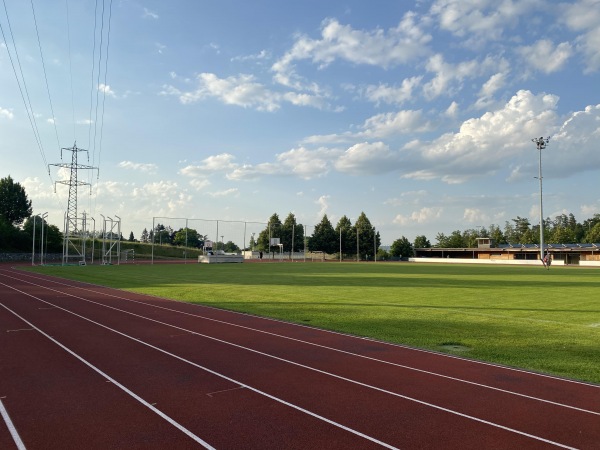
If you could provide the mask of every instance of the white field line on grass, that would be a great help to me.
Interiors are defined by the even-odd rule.
[[[4,420],[5,423],[12,437],[17,449],[22,450],[27,450],[15,427],[1,399],[0,400],[0,414]]]
[[[59,309],[98,326],[169,356],[226,380],[280,403],[320,420],[391,450],[400,450],[395,447],[384,442],[310,411],[267,393],[244,383],[239,382],[232,378],[186,359],[153,345],[78,314],[28,293],[0,282],[0,284],[29,297],[49,305],[52,305]],[[209,445],[173,420],[100,370],[38,328],[3,304],[1,302],[0,305],[68,352],[87,365],[114,383],[130,395],[148,407],[192,438],[207,448],[214,449]],[[86,300],[73,295],[65,294],[82,300]],[[571,448],[565,447],[559,444],[559,446],[566,448]]]
[[[372,361],[408,370],[442,378],[516,396],[557,406],[562,407],[600,416],[600,411],[593,411],[533,396],[488,385],[467,380],[409,366],[363,355],[327,346],[258,329],[237,324],[179,310],[151,304],[101,291],[97,291],[56,281],[50,280],[56,284],[74,287],[86,291],[125,301],[143,305],[205,320],[276,337],[324,349]],[[546,376],[538,374],[509,368],[509,369],[537,376]],[[572,380],[550,377],[557,380],[571,382]],[[581,383],[587,386],[597,387],[597,386]],[[491,365],[495,367],[505,368],[506,367]],[[297,324],[289,324],[293,327]],[[37,276],[32,278],[40,279]]]
[[[91,300],[26,281],[25,282],[47,290],[61,293],[68,296],[109,309],[193,334],[211,340],[238,348],[331,377],[363,387],[429,407],[441,411],[523,436],[559,447],[572,449],[572,447],[512,428],[424,401],[381,388],[315,368],[230,342],[147,317],[102,304]],[[14,290],[47,304],[52,305],[66,312],[142,344],[209,372],[275,400],[281,402],[361,436],[390,448],[394,448],[382,442],[311,412],[245,384],[237,381],[153,345],[126,334],[52,303],[5,284],[0,283]]]

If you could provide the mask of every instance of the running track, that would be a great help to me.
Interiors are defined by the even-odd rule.
[[[546,376],[280,322],[19,271],[3,266],[0,270],[0,449],[101,449],[116,448],[319,449],[422,448],[473,449],[600,448],[600,386]]]

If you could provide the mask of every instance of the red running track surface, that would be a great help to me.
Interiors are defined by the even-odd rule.
[[[403,448],[489,449],[542,448],[600,448],[600,386],[562,379],[262,318],[13,270],[2,266],[0,270],[0,406],[0,448],[55,449],[157,448],[280,449],[311,448]]]

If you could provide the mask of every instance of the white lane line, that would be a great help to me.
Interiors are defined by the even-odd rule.
[[[565,383],[582,385],[587,387],[600,389],[600,385],[526,370],[483,361],[468,359],[455,355],[428,350],[395,343],[387,342],[367,337],[363,337],[330,330],[316,328],[311,326],[283,321],[283,320],[230,310],[226,310],[207,305],[201,305],[184,302],[187,305],[211,309],[223,313],[252,317],[259,319],[307,329],[314,331],[351,338],[415,352],[433,355],[438,357],[454,359],[471,363],[524,374],[533,377],[539,377]],[[83,281],[68,280],[71,284],[56,280],[67,280],[47,275],[44,277],[36,276],[26,272],[14,270],[10,272],[6,269],[0,269],[0,272],[5,271],[11,273],[68,287],[72,287],[86,291],[111,297],[184,314],[235,326],[243,326],[181,311],[130,299],[102,291],[86,288],[79,285],[82,284],[99,288],[103,288],[103,286]],[[528,398],[579,410],[578,408],[510,391],[499,390],[504,392]],[[433,372],[421,371],[433,375],[450,378],[458,381],[472,384],[491,389],[499,389],[492,386],[475,383],[465,380],[449,377]],[[130,294],[150,297],[178,304],[182,302],[149,294],[143,294],[132,292]],[[271,334],[289,339],[294,339],[256,329],[255,331]],[[397,366],[418,371],[422,370],[407,366]],[[116,288],[104,287],[113,291],[123,291]],[[395,364],[384,360],[376,360],[386,364]],[[345,352],[338,349],[322,346],[331,350]],[[298,341],[317,346],[319,345],[306,341]],[[352,355],[368,358],[362,355],[347,352]],[[19,278],[9,277],[25,282],[27,281]],[[597,414],[593,411],[581,410],[581,411]],[[28,282],[36,286],[47,287]],[[254,330],[252,327],[247,329]]]
[[[147,407],[162,418],[181,431],[196,442],[203,446],[205,449],[216,450],[212,446],[167,415],[150,404],[133,392],[101,370],[59,342],[31,323],[14,311],[13,311],[1,302],[0,305],[17,317],[32,327],[41,334],[53,342],[67,352],[82,362],[96,372],[114,384],[143,405]],[[13,439],[17,442],[14,436],[13,434]],[[4,418],[4,410],[2,414]],[[9,424],[9,430],[11,427]]]
[[[9,416],[9,415],[1,399],[0,401],[0,414],[3,418],[16,445],[19,450],[26,450],[26,448]]]
[[[109,306],[68,293],[62,294],[73,297],[83,301],[139,318],[180,330],[208,339],[270,358],[344,381],[403,399],[480,423],[560,447],[571,449],[572,447],[496,423],[424,401],[345,377],[289,360],[223,340],[150,318]],[[152,348],[233,382],[270,397],[276,399],[268,394],[213,371],[162,349],[133,337],[69,310],[14,288],[11,288],[40,301],[52,305],[68,313]],[[305,410],[281,399],[276,400],[307,412]],[[51,287],[46,290],[55,291]],[[356,430],[351,431],[359,434]],[[309,412],[312,416],[314,413]]]
[[[134,341],[193,366],[259,394],[311,416],[346,431],[389,449],[394,450],[399,450],[391,445],[353,429],[320,415],[267,393],[258,389],[212,370],[136,338],[82,316],[57,305],[52,305],[66,312],[115,333]],[[20,316],[1,303],[0,305],[28,324],[89,366],[104,376],[108,378],[139,401],[150,408],[162,417],[168,417],[120,384],[73,352],[66,347]],[[53,304],[40,298],[0,282],[0,284],[10,288],[25,295],[47,304]],[[182,431],[187,429],[181,427]],[[213,448],[209,446],[205,448]]]
[[[264,334],[329,350],[404,369],[474,386],[492,390],[498,392],[573,410],[589,414],[600,416],[600,411],[594,411],[537,397],[492,386],[434,372],[384,360],[315,343],[241,325],[179,310],[151,304],[116,295],[84,288],[54,281],[55,284],[63,285],[71,287],[76,287],[81,290],[103,295],[129,302],[177,313],[188,316],[193,317]],[[45,287],[25,280],[19,280],[40,287]],[[96,303],[111,309],[111,306]],[[585,384],[587,386],[597,387],[596,386]],[[52,288],[46,287],[48,289],[52,290]]]

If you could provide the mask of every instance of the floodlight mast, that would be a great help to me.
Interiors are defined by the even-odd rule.
[[[532,139],[533,142],[536,143],[536,147],[539,152],[539,173],[538,177],[539,183],[539,193],[540,227],[540,260],[544,262],[544,244],[543,203],[542,162],[542,150],[546,148],[549,142],[550,137],[541,137]]]

